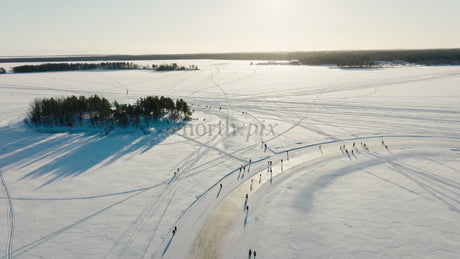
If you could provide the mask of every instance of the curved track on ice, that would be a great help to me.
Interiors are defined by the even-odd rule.
[[[243,207],[251,203],[251,198],[262,186],[267,185],[273,190],[279,185],[286,181],[297,178],[305,174],[305,169],[311,167],[312,163],[317,165],[327,163],[333,159],[339,159],[347,154],[337,151],[337,144],[349,144],[349,141],[341,141],[330,144],[322,145],[321,152],[313,155],[296,155],[292,152],[292,159],[288,162],[285,161],[283,171],[277,171],[272,176],[268,176],[265,170],[256,173],[243,182],[223,199],[219,203],[209,216],[196,237],[188,254],[188,258],[221,258],[223,250],[227,244],[223,241],[231,228],[241,216],[240,215]],[[350,165],[350,170],[345,170],[344,173],[332,174],[336,177],[340,177],[358,170],[362,170],[380,164],[387,163],[394,166],[398,164],[392,160],[397,160],[403,157],[418,157],[420,154],[411,154],[401,155],[394,157],[388,149],[388,157],[380,157],[361,147],[355,154],[363,155],[371,159],[359,166]],[[412,147],[421,147],[441,145],[448,145],[450,143],[460,144],[460,140],[456,139],[442,139],[414,136],[405,136],[406,139],[385,137],[386,140],[392,143],[392,148],[407,148],[406,144]],[[460,184],[448,181],[441,177],[429,175],[425,173],[413,171],[414,174],[456,189],[460,189]],[[310,207],[313,204],[312,195],[328,185],[329,179],[330,175],[326,173],[318,178],[318,183],[311,187],[315,189],[311,193]],[[456,207],[455,203],[447,202],[440,198],[439,201],[443,203],[452,210],[460,214],[460,208]],[[273,197],[272,194],[265,194],[262,201],[255,201],[258,205],[269,203]],[[445,194],[431,187],[426,186],[435,197]],[[249,212],[243,208],[244,227],[246,228]],[[383,138],[379,137],[369,137],[364,140],[378,143]],[[258,221],[264,221],[264,215],[257,215]],[[245,193],[249,193],[249,201],[245,203]],[[279,163],[272,166],[277,169],[281,166]],[[319,146],[320,142],[309,146],[307,147]],[[398,187],[414,192],[403,186]],[[259,173],[264,176],[259,179]],[[348,157],[352,160],[351,152]],[[356,139],[357,142],[364,139]],[[323,178],[328,182],[324,182]]]

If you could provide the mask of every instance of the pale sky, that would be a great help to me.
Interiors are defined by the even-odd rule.
[[[352,50],[363,49],[410,49],[433,48],[460,48],[460,0],[193,0],[15,0],[0,0],[0,56],[60,55],[103,54],[148,54],[226,52],[275,51]]]

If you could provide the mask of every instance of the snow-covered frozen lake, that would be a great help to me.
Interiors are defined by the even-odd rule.
[[[178,60],[179,65],[197,64],[200,71],[153,72],[147,71],[60,72],[0,75],[0,258],[247,258],[249,249],[257,251],[257,258],[399,258],[403,257],[458,258],[460,251],[460,67],[397,67],[377,69],[340,69],[327,67],[251,65],[249,61]],[[147,136],[135,129],[107,134],[68,132],[55,133],[39,132],[25,127],[21,124],[31,103],[36,98],[95,94],[127,104],[147,95],[160,95],[184,99],[194,111],[192,122],[180,129],[173,129],[163,124]],[[153,64],[172,62],[145,61],[134,63]],[[273,161],[272,172],[267,171],[268,161]],[[6,69],[14,64],[2,64]],[[339,148],[344,145],[348,153]]]

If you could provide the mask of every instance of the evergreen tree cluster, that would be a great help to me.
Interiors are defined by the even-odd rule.
[[[15,73],[39,72],[60,71],[69,71],[86,70],[105,69],[110,70],[139,69],[140,67],[139,65],[129,62],[103,62],[101,63],[48,63],[36,65],[24,65],[13,67],[12,70]]]
[[[112,130],[115,126],[127,127],[131,125],[136,127],[143,126],[148,126],[151,122],[160,120],[166,117],[173,119],[179,119],[190,120],[191,113],[186,102],[182,99],[174,101],[168,97],[150,96],[138,99],[135,105],[124,104],[120,104],[115,100],[112,106],[107,99],[95,95],[88,98],[84,96],[77,97],[73,96],[62,98],[52,98],[36,99],[31,106],[26,122],[38,127],[39,126],[52,127],[56,126],[77,127],[89,126],[96,127],[105,127]]]
[[[198,66],[196,65],[191,65],[187,67],[177,65],[177,63],[173,63],[169,64],[163,64],[159,65],[153,64],[152,67],[154,70],[159,71],[167,71],[184,70],[198,70]]]
[[[0,67],[0,74],[5,74],[6,72],[6,70],[2,67]]]

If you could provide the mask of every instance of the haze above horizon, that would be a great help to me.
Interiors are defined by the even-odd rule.
[[[460,20],[456,17],[460,9],[460,1],[450,0],[428,0],[423,2],[414,0],[398,1],[394,0],[380,1],[350,0],[253,0],[249,1],[237,0],[209,0],[195,1],[177,0],[161,1],[137,0],[133,1],[109,0],[92,1],[84,0],[70,2],[54,0],[30,1],[7,1],[1,3],[0,22],[3,26],[0,48],[0,56],[56,55],[117,54],[154,54],[289,51],[403,49],[460,48]]]

